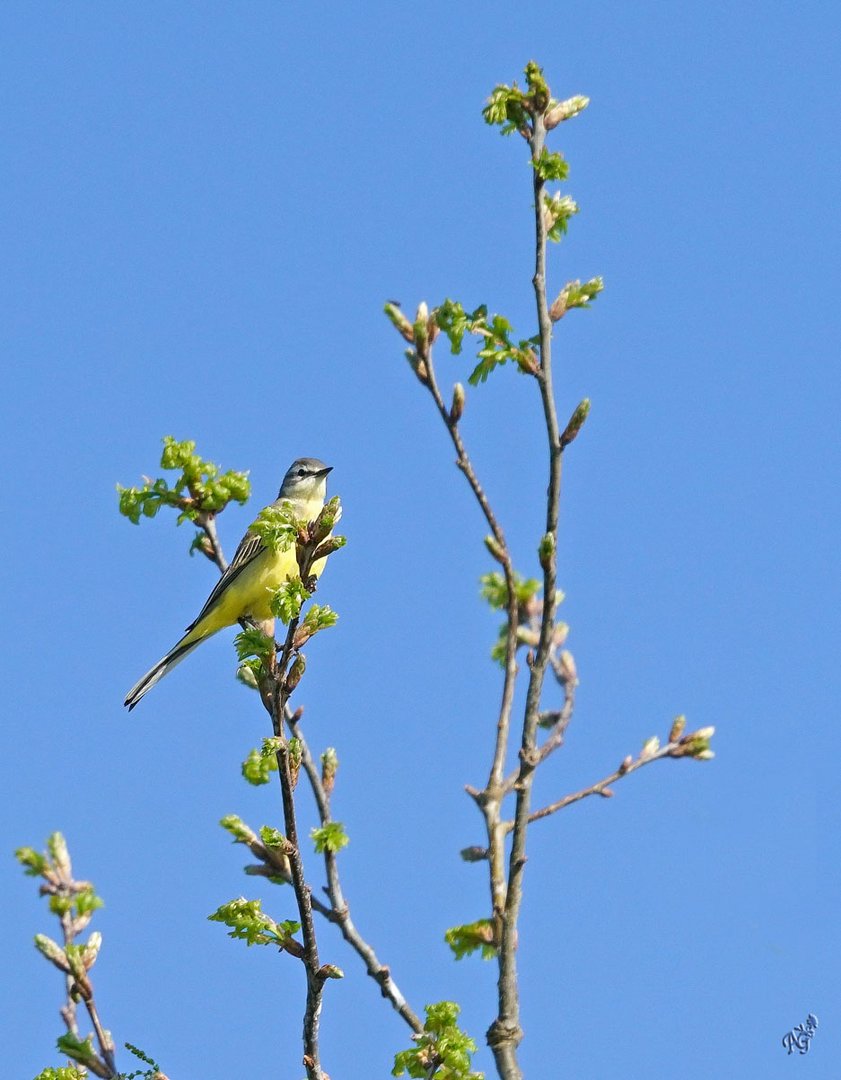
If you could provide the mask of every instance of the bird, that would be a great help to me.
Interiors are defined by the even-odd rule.
[[[272,594],[280,585],[299,573],[294,545],[285,551],[272,551],[250,527],[238,545],[232,561],[217,582],[195,620],[188,626],[184,635],[127,693],[124,704],[130,712],[151,688],[201,643],[220,630],[246,617],[261,621],[273,618],[269,603]],[[295,517],[307,521],[315,520],[324,505],[326,494],[326,477],[333,469],[317,458],[303,457],[295,460],[286,472],[273,507],[288,504]],[[317,577],[323,570],[326,557],[313,564],[312,574]]]

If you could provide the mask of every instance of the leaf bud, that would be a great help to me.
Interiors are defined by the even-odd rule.
[[[293,663],[285,679],[285,689],[288,694],[292,693],[299,683],[306,669],[306,660],[303,654],[298,654]]]
[[[640,756],[643,759],[651,758],[660,748],[660,742],[658,736],[651,736],[643,745]]]
[[[567,650],[563,650],[560,655],[560,673],[562,678],[565,683],[569,683],[574,686],[578,685],[578,681],[576,665],[572,653]]]
[[[618,771],[620,775],[624,775],[631,767],[633,763],[633,759],[631,755],[627,755],[623,760],[620,765]]]
[[[487,549],[494,559],[504,565],[505,561],[505,553],[503,548],[493,535],[485,536],[484,542]]]
[[[43,934],[36,934],[34,940],[35,946],[42,955],[61,971],[69,973],[71,969],[65,952],[57,943],[47,936]]]
[[[548,312],[551,321],[556,322],[560,320],[566,312],[567,306],[567,290],[563,288],[556,298],[550,306]]]
[[[683,715],[679,715],[674,720],[669,733],[669,742],[673,743],[678,741],[682,736],[686,726],[686,717]]]
[[[405,350],[405,355],[413,371],[420,382],[427,385],[428,379],[427,368],[425,363],[418,355],[416,351],[412,349]]]
[[[61,874],[69,877],[71,870],[71,864],[67,845],[63,834],[59,832],[55,832],[47,839],[47,848],[56,868]]]
[[[258,689],[258,682],[254,671],[247,661],[244,661],[237,667],[236,674],[237,679],[243,684],[252,689]]]
[[[561,449],[565,449],[578,435],[589,414],[591,404],[589,399],[585,398],[579,404],[574,411],[561,437],[560,442]]]
[[[323,786],[328,795],[332,792],[335,784],[335,777],[338,769],[339,763],[338,755],[333,747],[328,747],[321,755],[322,773],[321,777]]]
[[[552,532],[544,534],[540,541],[538,549],[539,561],[542,569],[547,570],[550,565],[552,557],[555,551],[555,541]]]
[[[95,962],[102,943],[102,936],[100,932],[94,931],[90,936],[82,951],[81,958],[86,970],[89,970]]]
[[[384,311],[387,316],[395,327],[408,342],[414,342],[414,334],[413,327],[411,323],[402,312],[397,304],[393,302],[387,302],[384,307]]]
[[[544,124],[546,131],[551,130],[560,123],[577,115],[589,105],[590,99],[582,95],[577,95],[563,101],[552,104],[544,117]]]
[[[465,401],[465,392],[462,383],[456,383],[453,390],[452,402],[449,415],[449,420],[452,425],[457,424],[463,416]]]
[[[421,302],[417,309],[416,318],[413,329],[414,343],[419,354],[422,355],[426,352],[429,344],[429,316],[428,307],[425,302]]]

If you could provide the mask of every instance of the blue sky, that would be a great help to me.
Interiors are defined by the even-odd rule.
[[[2,318],[4,685],[2,841],[7,973],[1,992],[8,1075],[27,1079],[56,1058],[60,981],[30,945],[51,922],[10,852],[62,828],[81,876],[93,878],[106,900],[96,986],[105,1025],[158,1057],[171,1079],[298,1075],[302,974],[293,960],[233,943],[205,915],[240,892],[259,895],[216,821],[234,811],[255,825],[280,821],[278,791],[244,786],[238,763],[266,732],[264,713],[233,679],[230,634],[203,646],[128,717],[120,706],[127,687],[174,642],[212,587],[213,567],[185,557],[191,534],[161,517],[136,529],[117,515],[114,486],[156,471],[161,435],[189,438],[226,467],[251,470],[255,506],[227,510],[219,527],[229,553],[294,456],[311,453],[335,465],[330,488],[343,496],[348,547],[333,559],[320,592],[342,614],[338,628],[313,644],[302,696],[312,746],[336,745],[342,763],[334,808],[352,836],[340,864],[353,913],[415,1007],[452,997],[481,1048],[475,1066],[493,1072],[483,1034],[494,1013],[494,969],[478,960],[450,961],[443,930],[487,913],[483,869],[460,862],[458,849],[481,840],[480,819],[461,788],[486,776],[500,676],[487,658],[496,623],[477,598],[485,532],[440,427],[381,311],[384,299],[486,302],[532,333],[529,176],[523,146],[486,129],[478,112],[491,87],[539,59],[557,96],[588,93],[591,109],[559,132],[581,213],[550,263],[551,285],[603,273],[607,288],[592,310],[564,320],[556,340],[559,412],[590,396],[593,414],[565,465],[560,575],[582,687],[566,746],[538,775],[536,799],[548,802],[605,774],[683,711],[694,726],[716,725],[714,763],[661,762],[533,829],[521,937],[526,1075],[584,1077],[828,1076],[841,1054],[837,773],[839,453],[838,8],[827,3],[520,5],[493,3],[295,7],[269,3],[11,4],[2,5]],[[524,572],[533,572],[545,478],[535,387],[508,369],[468,397],[464,434]],[[346,981],[329,985],[322,1031],[325,1067],[337,1079],[385,1076],[408,1035],[338,937],[321,928],[322,958],[345,968]],[[821,1024],[804,1064],[788,1060],[779,1040],[811,1011]],[[464,381],[470,360],[438,352],[441,382]],[[292,916],[292,894],[263,890],[277,917]]]

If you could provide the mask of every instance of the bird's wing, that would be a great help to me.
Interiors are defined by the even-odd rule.
[[[224,592],[247,566],[266,549],[262,538],[248,531],[243,537],[236,551],[232,561],[217,582],[195,620],[186,628],[188,632],[196,626],[214,606]]]

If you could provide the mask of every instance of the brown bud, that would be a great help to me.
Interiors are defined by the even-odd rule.
[[[306,660],[303,654],[299,654],[295,659],[286,677],[285,684],[285,688],[287,693],[291,694],[297,686],[301,679],[306,668]]]
[[[451,408],[450,407],[449,419],[451,424],[457,424],[463,415],[465,403],[465,392],[462,383],[456,383],[454,387]]]

